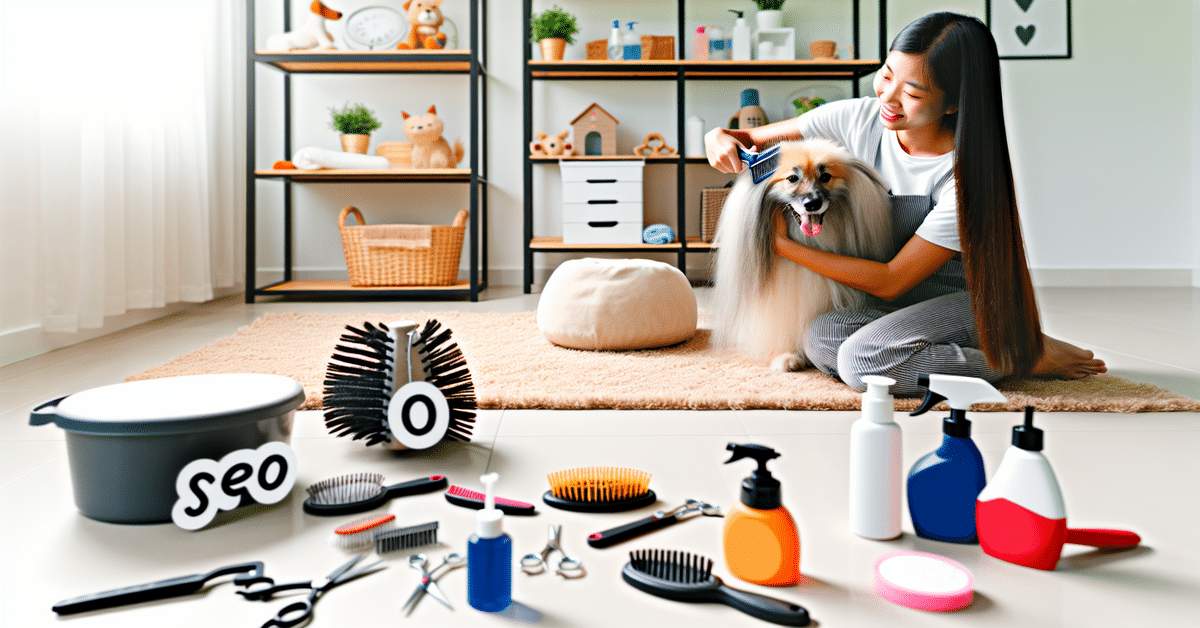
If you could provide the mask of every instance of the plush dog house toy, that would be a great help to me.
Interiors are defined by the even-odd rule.
[[[686,341],[692,338],[697,328],[698,308],[695,294],[685,275],[678,269],[666,263],[642,259],[608,259],[584,258],[563,262],[546,282],[539,301],[537,319],[539,329],[550,343],[569,348],[591,350],[632,350],[658,348]]]
[[[593,103],[571,121],[576,153],[587,156],[612,155],[617,155],[616,140],[616,127],[620,122],[596,103]]]

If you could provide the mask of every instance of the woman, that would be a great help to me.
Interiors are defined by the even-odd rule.
[[[794,119],[743,131],[714,129],[704,137],[709,163],[724,173],[742,170],[736,146],[764,146],[786,138],[825,137],[837,141],[878,170],[892,188],[895,228],[907,241],[889,262],[877,262],[818,251],[790,239],[783,211],[775,217],[775,253],[823,275],[877,297],[867,309],[831,311],[814,322],[807,335],[805,350],[818,368],[863,391],[862,375],[883,374],[897,379],[894,394],[914,397],[925,393],[915,380],[923,372],[980,377],[994,383],[1007,376],[1037,376],[1073,379],[1107,371],[1105,365],[1090,352],[1042,334],[1019,224],[1002,108],[998,57],[994,40],[983,22],[971,17],[942,12],[919,18],[896,36],[886,61],[873,80],[876,97],[832,102]]]

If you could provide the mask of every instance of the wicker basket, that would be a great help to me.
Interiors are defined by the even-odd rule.
[[[608,60],[607,51],[608,41],[603,39],[587,42],[586,47],[586,60]]]
[[[716,188],[703,188],[701,194],[701,242],[710,243],[714,241],[722,208],[731,190],[731,186]]]
[[[457,281],[464,234],[469,214],[467,210],[459,210],[451,226],[431,225],[366,225],[360,211],[352,206],[346,206],[340,211],[338,224],[351,285],[355,287],[388,286],[437,286],[454,285]],[[359,225],[346,225],[346,218],[353,213]]]
[[[642,60],[675,60],[675,38],[672,36],[662,36],[642,35],[641,42]]]

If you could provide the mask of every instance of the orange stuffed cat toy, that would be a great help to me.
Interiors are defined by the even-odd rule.
[[[447,39],[447,35],[439,30],[445,20],[439,6],[443,0],[409,0],[402,7],[406,9],[410,27],[407,42],[402,42],[397,45],[397,49],[444,49]]]
[[[442,136],[443,123],[436,114],[436,106],[431,106],[426,114],[412,116],[402,111],[404,119],[403,131],[412,143],[412,167],[420,169],[432,168],[430,169],[452,168],[462,161],[464,154],[461,139],[457,140],[453,149]]]

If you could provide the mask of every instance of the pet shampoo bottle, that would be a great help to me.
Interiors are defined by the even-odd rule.
[[[794,519],[781,502],[781,486],[766,467],[768,461],[779,456],[773,449],[758,445],[741,445],[730,443],[726,448],[734,453],[726,464],[749,456],[758,462],[758,469],[741,483],[741,498],[724,518],[723,531],[724,551],[727,567],[734,576],[751,583],[773,586],[785,586],[799,583],[800,542]]]
[[[920,537],[946,542],[973,544],[978,542],[975,521],[975,501],[987,482],[981,454],[970,437],[971,423],[966,417],[966,411],[972,404],[982,402],[1003,402],[1007,399],[989,383],[979,378],[947,375],[922,375],[918,376],[918,384],[929,389],[920,408],[910,414],[914,416],[924,413],[941,401],[947,401],[952,413],[943,422],[943,438],[941,447],[916,461],[910,471],[907,482],[908,505],[915,532]]]
[[[499,612],[508,608],[512,601],[512,545],[510,537],[503,532],[503,512],[495,508],[494,486],[499,474],[491,473],[480,478],[486,488],[484,508],[476,513],[477,531],[468,541],[467,556],[468,603],[474,609],[487,612]]]
[[[894,420],[894,399],[888,390],[896,381],[887,377],[873,375],[862,378],[867,385],[862,402],[862,417],[852,424],[850,435],[849,529],[861,537],[877,540],[893,539],[901,535],[901,443],[901,430]]]
[[[607,53],[609,60],[624,60],[624,43],[623,36],[620,29],[620,24],[618,20],[612,20],[612,28],[608,42]]]
[[[735,61],[747,61],[751,60],[750,30],[744,18],[744,12],[730,9],[729,11],[737,15],[735,25],[732,31],[731,46],[731,58]]]
[[[641,40],[634,30],[634,26],[637,22],[631,22],[628,22],[628,30],[624,36],[624,49],[623,56],[624,60],[641,60],[642,56],[641,44]]]

